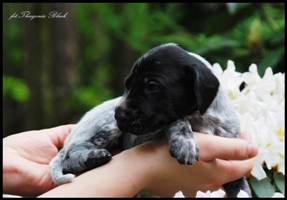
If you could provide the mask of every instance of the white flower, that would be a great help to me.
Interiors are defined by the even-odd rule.
[[[255,64],[251,64],[249,68],[249,72],[246,72],[242,74],[243,78],[244,78],[244,82],[248,85],[254,85],[256,83],[260,82],[261,78],[258,73],[257,68],[257,66]]]
[[[221,189],[217,190],[219,191],[210,192],[209,190],[205,193],[201,191],[198,191],[196,195],[196,198],[212,197],[217,197],[222,198],[224,197],[226,193]],[[244,191],[240,190],[237,196],[239,198],[245,197],[249,197],[249,195]]]
[[[241,126],[241,130],[250,134],[253,142],[259,147],[259,153],[254,160],[254,167],[251,174],[259,180],[266,177],[265,173],[262,166],[265,162],[268,169],[276,167],[279,172],[285,174],[285,154],[284,150],[285,128],[284,118],[285,94],[284,85],[285,87],[285,74],[279,73],[273,74],[272,69],[270,67],[266,69],[263,77],[261,78],[257,71],[257,67],[255,64],[251,64],[248,72],[240,73],[236,72],[234,63],[230,59],[227,63],[227,69],[223,71],[219,64],[213,64],[213,71],[227,91],[233,105],[239,118]],[[242,83],[246,84],[241,92],[239,88]]]
[[[3,194],[3,198],[22,198],[22,196],[15,195],[7,194]]]
[[[215,75],[216,75],[220,82],[227,91],[230,98],[232,100],[237,97],[240,93],[239,87],[243,81],[243,79],[241,76],[241,74],[235,71],[235,66],[233,61],[229,60],[228,59],[227,68],[224,72],[221,67],[218,63],[215,63],[213,66],[213,71]]]
[[[225,196],[225,192],[223,190],[219,189],[218,191],[210,192],[209,190],[205,193],[201,191],[198,191],[196,195],[196,198],[201,198],[212,197],[216,197],[223,198]],[[250,197],[245,191],[241,190],[240,190],[237,196],[239,198],[250,198]],[[285,198],[285,197],[282,193],[276,192],[272,195],[272,198]],[[182,196],[179,196],[184,198],[184,197],[181,192],[180,192]]]
[[[245,191],[241,190],[240,190],[237,196],[239,198],[249,198],[249,196]]]
[[[284,198],[286,197],[282,194],[278,192],[275,192],[273,196],[271,197],[274,198]]]
[[[266,69],[263,77],[261,78],[257,71],[257,67],[255,64],[251,64],[248,72],[241,73],[236,72],[234,62],[229,60],[227,63],[227,68],[223,71],[220,65],[216,63],[212,68],[214,73],[227,92],[236,111],[241,125],[241,131],[249,133],[253,142],[258,146],[259,151],[258,155],[254,158],[254,166],[250,174],[259,180],[266,178],[266,174],[262,167],[265,162],[268,169],[275,169],[285,175],[285,153],[284,149],[285,133],[285,89],[285,73],[281,73],[273,74],[272,70],[270,67]],[[206,193],[199,191],[197,192],[196,197],[222,197],[226,194],[222,189],[214,192],[207,191]],[[243,191],[239,191],[238,197],[248,197],[247,193]],[[284,197],[282,193],[275,192],[272,197]],[[241,92],[239,87],[244,83],[244,87]],[[179,197],[184,197],[182,193],[178,193]]]
[[[247,84],[244,90],[250,91],[254,91],[258,96],[260,101],[264,102],[268,102],[268,98],[271,98],[272,91],[275,89],[275,83],[273,80],[273,73],[271,69],[272,68],[267,68],[264,75],[262,79],[260,77],[257,71],[257,67],[254,64],[249,67],[250,72],[246,72],[242,74],[245,83]]]
[[[275,84],[275,87],[272,95],[273,95],[274,98],[277,99],[278,102],[283,102],[281,103],[285,102],[285,88],[284,90],[285,84],[285,72],[284,74],[280,73],[278,73],[273,76]]]
[[[266,154],[267,156],[268,151],[264,149],[263,150],[261,149],[258,154],[254,159],[254,164],[253,168],[251,172],[251,175],[258,179],[259,180],[260,180],[267,177],[265,172],[263,168],[262,169],[262,164],[264,161]]]
[[[177,191],[179,192],[175,193],[174,198],[185,198],[185,197],[181,191]]]
[[[223,190],[219,189],[218,191],[210,192],[209,190],[205,193],[201,191],[198,191],[196,195],[196,198],[211,197],[224,197],[225,193]]]

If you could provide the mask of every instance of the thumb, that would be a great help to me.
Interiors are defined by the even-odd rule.
[[[256,145],[243,139],[235,138],[228,138],[217,136],[198,133],[195,133],[199,146],[200,150],[200,154],[199,159],[205,161],[209,161],[213,160],[217,158],[227,160],[243,160],[254,157],[258,154],[258,149]]]
[[[53,144],[57,147],[62,147],[64,142],[66,138],[71,132],[75,125],[71,124],[67,124],[69,125],[63,125],[55,127],[48,129],[46,129],[42,130],[51,138]]]

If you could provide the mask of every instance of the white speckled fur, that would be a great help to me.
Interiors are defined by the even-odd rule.
[[[148,135],[133,135],[129,133],[122,134],[117,127],[117,123],[114,117],[115,111],[115,107],[122,101],[124,106],[125,98],[120,101],[121,97],[107,101],[86,113],[74,128],[66,140],[63,147],[55,158],[50,163],[50,171],[52,179],[55,183],[60,184],[70,181],[75,177],[72,173],[63,174],[63,171],[71,172],[76,171],[81,171],[96,167],[103,164],[111,159],[111,156],[105,148],[114,146],[121,139],[121,147],[126,149],[150,140],[156,139],[161,134],[167,137],[170,147],[170,152],[172,156],[178,159],[181,164],[193,164],[199,155],[199,150],[196,139],[193,134],[193,131],[216,135],[226,137],[240,137],[240,126],[234,109],[230,101],[226,92],[220,84],[217,93],[214,99],[204,114],[202,115],[197,111],[191,115],[185,117],[174,122],[163,130],[166,134],[162,134],[162,131],[146,134]],[[248,185],[245,179],[240,179],[231,183],[227,183],[224,187],[228,190],[230,195],[234,196],[239,186],[250,194]],[[170,43],[158,47],[143,56],[144,59],[163,48],[171,46],[176,46],[176,44]],[[207,67],[212,69],[210,64],[200,56],[190,52],[189,55],[194,57],[203,63]],[[94,163],[93,160],[99,160],[99,163]],[[140,65],[141,59],[138,64]]]
[[[66,182],[71,181],[75,176],[69,173],[64,175],[63,172],[65,166],[73,166],[73,171],[83,171],[84,169],[83,165],[86,161],[89,152],[93,150],[90,149],[97,149],[106,148],[107,143],[111,140],[116,140],[115,138],[121,136],[118,127],[117,129],[116,121],[114,118],[114,110],[121,97],[111,100],[105,102],[100,105],[95,107],[86,113],[76,125],[66,139],[62,148],[55,158],[53,158],[49,165],[50,167],[50,173],[53,181],[57,184],[62,184]],[[108,135],[98,135],[102,130],[109,133]],[[67,154],[72,151],[76,153],[70,155],[69,159],[65,158]],[[87,143],[89,144],[88,148],[78,149],[83,147]],[[99,138],[94,138],[97,134]]]

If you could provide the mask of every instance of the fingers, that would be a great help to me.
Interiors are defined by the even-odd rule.
[[[215,159],[218,158],[226,160],[244,160],[256,156],[258,152],[258,149],[256,145],[245,140],[236,138],[226,138],[222,137],[203,134],[199,133],[195,133],[196,137],[197,138],[200,150],[200,154],[199,159],[205,161],[210,161]],[[243,137],[247,137],[246,134],[243,134]]]
[[[51,139],[53,143],[56,147],[62,147],[64,142],[66,138],[70,133],[75,125],[71,124],[67,125],[58,126],[53,128],[47,129],[45,129],[46,133]]]
[[[236,180],[245,176],[249,173],[250,173],[253,167],[253,159],[249,159],[242,161],[227,161],[216,159],[218,166],[218,172],[221,173],[221,177],[223,182],[224,183]]]
[[[241,138],[249,142],[251,142],[251,139],[248,133],[244,132],[241,133]]]

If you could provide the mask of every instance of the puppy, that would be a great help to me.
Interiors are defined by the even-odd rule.
[[[63,148],[50,164],[51,176],[56,183],[62,183],[74,178],[72,174],[62,174],[65,172],[85,171],[103,164],[111,160],[111,156],[107,150],[113,146],[117,146],[127,149],[147,141],[159,138],[168,138],[170,154],[181,164],[192,165],[199,156],[199,149],[193,131],[227,137],[240,137],[240,125],[233,107],[226,93],[216,77],[212,72],[210,64],[200,56],[187,52],[173,43],[169,43],[153,48],[136,61],[129,76],[125,80],[126,89],[122,97],[104,103],[88,112],[76,126],[66,140]],[[244,177],[240,179],[223,185],[229,197],[236,197],[239,191],[243,190],[251,196],[249,187]]]
[[[50,174],[53,182],[59,185],[70,181],[76,176],[69,172],[83,172],[104,164],[110,161],[113,156],[106,150],[110,147],[114,146],[121,133],[118,128],[114,116],[114,110],[120,99],[120,97],[107,101],[97,106],[85,114],[72,130],[65,140],[62,148],[54,158],[49,162]]]
[[[63,146],[55,157],[49,162],[49,170],[53,182],[59,185],[70,181],[76,176],[71,172],[84,172],[86,171],[102,165],[110,161],[112,157],[108,150],[114,147],[117,147],[123,149],[127,149],[147,141],[163,138],[165,134],[152,133],[140,136],[133,135],[129,133],[123,134],[118,128],[117,123],[114,117],[115,115],[115,108],[122,97],[119,97],[105,102],[95,107],[86,113],[75,126],[65,140]],[[179,124],[175,123],[169,127],[173,128]]]
[[[231,103],[227,94],[212,71],[211,65],[204,59],[198,55],[187,52],[175,44],[169,43],[153,48],[143,56],[136,61],[129,76],[125,80],[126,90],[115,110],[115,116],[119,128],[122,133],[131,133],[135,135],[147,135],[150,133],[158,132],[164,129],[169,143],[169,148],[171,156],[177,159],[180,164],[193,164],[199,155],[199,149],[193,131],[227,137],[240,137],[240,125],[235,111]],[[224,185],[226,192],[229,197],[236,197],[240,190],[244,190],[251,196],[249,187],[245,177],[238,180]]]

